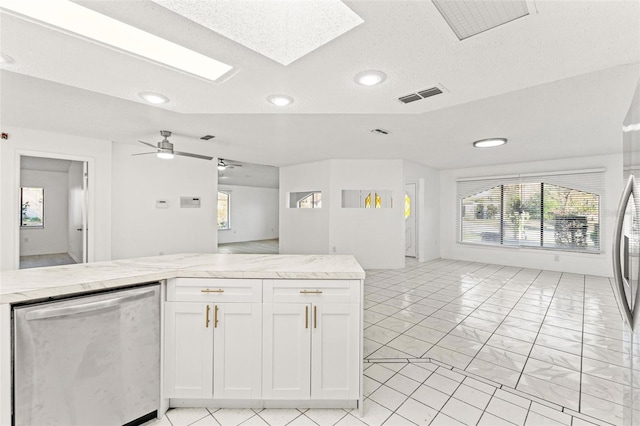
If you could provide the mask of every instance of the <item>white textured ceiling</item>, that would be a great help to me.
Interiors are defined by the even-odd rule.
[[[0,15],[0,50],[15,59],[0,75],[2,124],[88,136],[126,143],[155,138],[161,128],[174,131],[172,140],[213,145],[219,157],[277,166],[333,158],[403,158],[439,168],[462,167],[616,152],[620,141],[613,140],[636,86],[640,56],[640,1],[529,1],[531,14],[460,42],[431,1],[363,0],[344,2],[365,22],[287,66],[282,65],[150,1],[82,1],[78,3],[239,68],[239,73],[223,83],[209,83],[152,63],[6,14]],[[354,84],[353,75],[368,68],[382,70],[389,76],[381,86],[367,87]],[[448,89],[444,94],[404,105],[396,100],[400,96],[439,84]],[[472,140],[497,136],[511,140],[504,149],[480,152],[470,148]],[[136,95],[142,91],[161,92],[172,100],[162,108],[145,105]],[[296,101],[282,110],[266,102],[267,95],[284,92]],[[392,131],[387,137],[370,133],[374,127]],[[217,137],[207,143],[196,139],[207,133]]]

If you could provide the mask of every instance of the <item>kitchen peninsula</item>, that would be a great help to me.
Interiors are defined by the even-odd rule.
[[[152,282],[160,282],[161,365],[158,415],[173,406],[242,407],[337,407],[362,409],[362,305],[364,272],[353,256],[335,255],[267,255],[180,254],[173,255],[4,272],[0,273],[0,425],[11,424],[12,396],[12,308],[28,304],[131,287]]]

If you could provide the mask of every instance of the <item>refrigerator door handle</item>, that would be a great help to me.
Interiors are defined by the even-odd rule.
[[[618,208],[615,229],[613,250],[614,284],[614,292],[622,315],[631,329],[633,329],[633,313],[626,298],[624,288],[629,282],[625,283],[626,279],[623,275],[621,261],[621,246],[623,226],[624,219],[627,205],[633,192],[634,184],[634,176],[630,175],[623,192]]]
[[[117,306],[123,303],[130,302],[153,296],[155,291],[156,290],[145,290],[134,294],[102,301],[86,303],[78,305],[55,308],[45,308],[37,310],[33,310],[26,313],[25,318],[27,321],[53,318],[78,314],[95,311]]]

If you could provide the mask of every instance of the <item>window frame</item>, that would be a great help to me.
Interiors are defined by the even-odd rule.
[[[231,192],[224,190],[218,190],[218,196],[217,201],[221,195],[219,194],[223,194],[227,197],[226,220],[226,227],[220,227],[219,207],[217,203],[216,215],[217,213],[217,230],[231,230],[231,219],[230,215],[231,211]]]
[[[457,243],[466,245],[497,248],[546,250],[588,254],[603,254],[602,241],[602,212],[603,194],[597,192],[560,185],[540,179],[536,184],[540,187],[540,205],[541,215],[539,222],[541,237],[539,245],[519,244],[505,244],[504,241],[506,231],[504,225],[505,219],[504,215],[505,209],[504,203],[507,201],[504,198],[505,186],[514,185],[522,185],[534,183],[529,181],[522,181],[518,183],[514,183],[513,176],[510,176],[502,182],[494,181],[476,193],[465,196],[460,196],[460,194],[456,197],[458,206],[458,230]],[[543,212],[544,208],[544,190],[547,185],[562,187],[574,191],[583,192],[597,197],[597,221],[595,231],[598,238],[592,247],[587,246],[574,248],[545,245],[543,236],[544,232],[545,221]],[[500,188],[501,193],[499,206],[500,222],[500,226],[499,239],[495,241],[489,241],[485,242],[477,241],[464,241],[464,221],[463,212],[465,212],[465,200],[483,192],[489,191],[495,188]],[[479,181],[485,180],[483,179],[477,179]],[[474,181],[475,179],[468,179]]]
[[[20,206],[21,210],[20,215],[20,229],[45,229],[45,187],[27,186],[20,186]],[[41,209],[42,211],[41,220],[39,225],[28,225],[23,222],[23,216],[22,211],[24,203],[24,189],[36,189],[41,191],[42,199],[42,205]]]

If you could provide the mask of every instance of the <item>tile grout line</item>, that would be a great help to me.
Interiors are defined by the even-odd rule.
[[[537,333],[536,332],[536,337],[533,342],[530,350],[520,375],[514,387],[516,390],[521,379],[525,369],[531,357],[531,354],[540,334],[540,333],[548,312],[552,304],[557,291],[561,284],[564,273],[560,273],[559,277],[550,300],[549,305],[548,305]]]

